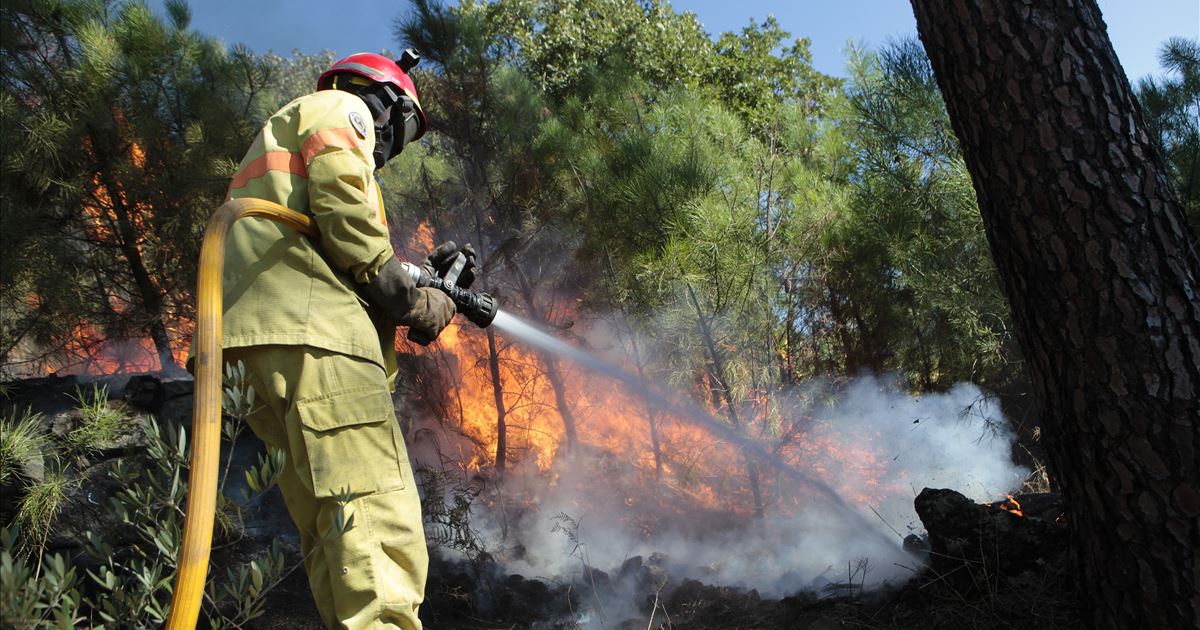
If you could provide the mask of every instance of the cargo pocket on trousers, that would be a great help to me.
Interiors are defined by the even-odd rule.
[[[402,467],[408,464],[400,458],[406,452],[400,442],[402,438],[396,422],[390,397],[377,389],[347,391],[298,402],[297,407],[315,498],[328,498],[347,491],[355,495],[394,491],[405,487]]]

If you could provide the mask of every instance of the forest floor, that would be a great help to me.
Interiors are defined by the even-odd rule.
[[[939,575],[928,568],[905,584],[852,594],[802,592],[782,599],[761,598],[756,591],[706,584],[688,579],[663,588],[636,605],[637,613],[620,620],[588,606],[584,585],[553,585],[519,576],[498,574],[490,579],[479,579],[479,572],[463,564],[434,560],[421,616],[426,628],[458,630],[502,630],[525,628],[536,630],[662,630],[685,629],[712,630],[829,630],[837,628],[884,629],[1069,629],[1081,627],[1074,601],[1074,586],[1064,553],[1015,577],[975,574],[965,565],[961,576]],[[267,614],[247,627],[259,630],[318,630],[322,629],[303,574],[297,570],[272,593]]]

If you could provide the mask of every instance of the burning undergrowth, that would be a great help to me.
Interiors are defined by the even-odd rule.
[[[896,379],[864,377],[847,381],[815,381],[772,396],[772,405],[743,404],[740,409],[753,448],[703,428],[716,414],[684,404],[662,405],[664,388],[645,386],[654,396],[639,396],[628,384],[559,360],[552,383],[546,361],[558,361],[497,335],[498,370],[489,365],[487,339],[481,331],[449,329],[438,347],[413,359],[426,375],[417,385],[420,403],[406,410],[414,459],[423,468],[431,538],[449,559],[461,558],[554,585],[592,585],[570,613],[585,625],[645,617],[648,599],[688,581],[751,590],[771,599],[802,593],[841,594],[905,581],[919,570],[922,561],[903,549],[902,539],[921,530],[912,501],[924,486],[956,488],[975,501],[991,502],[1020,486],[1029,472],[1011,463],[1013,436],[995,404],[974,385],[960,384],[943,393],[911,397]],[[497,468],[497,442],[504,433],[505,466]],[[497,400],[503,400],[505,424],[498,424]],[[750,467],[757,471],[757,489],[751,487]]]

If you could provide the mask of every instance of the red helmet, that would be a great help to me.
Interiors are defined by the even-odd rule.
[[[377,83],[384,83],[395,87],[412,100],[420,123],[418,131],[412,140],[420,138],[427,130],[428,124],[413,81],[397,62],[381,55],[370,53],[357,53],[337,61],[318,78],[317,89],[322,90],[332,87],[334,75],[345,73],[356,75]],[[415,65],[415,58],[409,66]]]

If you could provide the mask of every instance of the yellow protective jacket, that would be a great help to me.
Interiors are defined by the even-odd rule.
[[[254,197],[272,201],[313,217],[321,235],[319,243],[268,219],[246,218],[235,223],[228,237],[223,282],[223,348],[280,344],[311,346],[366,359],[393,373],[395,362],[393,341],[394,327],[368,312],[368,304],[357,293],[355,288],[372,280],[393,253],[379,191],[373,175],[374,128],[368,107],[360,98],[345,92],[326,89],[298,98],[271,116],[250,147],[229,187],[228,198]]]

